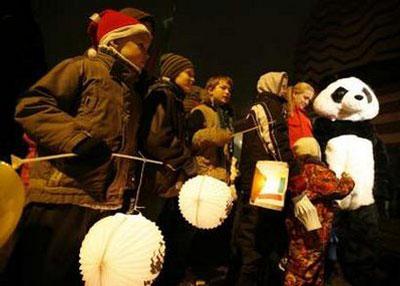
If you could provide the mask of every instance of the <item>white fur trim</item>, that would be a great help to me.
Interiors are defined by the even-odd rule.
[[[93,22],[98,23],[100,22],[101,18],[101,16],[97,13],[95,13],[89,17]]]
[[[334,120],[341,120],[360,121],[373,119],[379,112],[379,103],[377,97],[369,86],[357,78],[352,77],[337,80],[329,85],[323,90],[322,90],[314,100],[313,107],[316,113],[321,116]],[[339,103],[333,101],[331,95],[338,87],[343,87],[348,91]],[[363,90],[367,89],[371,96],[372,101],[368,102],[367,97]],[[354,97],[360,94],[363,98],[359,101]]]
[[[364,138],[361,138],[355,135],[342,135],[329,140],[325,152],[326,156],[326,160],[329,166],[336,174],[339,179],[343,171],[351,176],[355,183],[355,186],[352,192],[342,200],[338,201],[340,208],[348,210],[355,210],[362,206],[366,206],[374,203],[373,193],[374,177],[374,160],[372,142]]]
[[[95,58],[97,56],[97,52],[96,49],[92,48],[89,48],[87,52],[88,57],[91,58]]]
[[[137,72],[141,73],[141,69],[140,68],[125,57],[114,48],[110,46],[104,45],[100,45],[99,48],[107,50],[107,51],[113,55],[118,57],[127,63],[134,68]]]
[[[151,38],[151,34],[147,28],[142,24],[134,24],[136,25],[132,25],[121,27],[117,29],[111,31],[104,35],[100,40],[99,45],[108,45],[111,41],[122,38],[137,34],[142,32],[148,34]]]

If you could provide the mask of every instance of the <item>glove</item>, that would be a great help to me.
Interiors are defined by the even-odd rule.
[[[90,138],[85,139],[80,142],[71,150],[79,156],[76,158],[79,162],[83,161],[87,164],[94,166],[99,166],[103,164],[111,158],[111,151],[105,142],[102,140],[90,137]]]
[[[216,141],[217,145],[221,147],[228,143],[232,140],[233,135],[231,131],[223,129],[217,129],[215,141]]]
[[[304,193],[301,195],[296,197],[292,199],[292,200],[294,204],[294,211],[295,217],[299,219],[306,228],[308,232],[309,231],[310,231],[318,229],[322,227],[320,223],[317,211],[315,207]]]

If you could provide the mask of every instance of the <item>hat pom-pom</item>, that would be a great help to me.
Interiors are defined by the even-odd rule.
[[[97,56],[97,52],[95,48],[91,47],[92,48],[89,48],[87,53],[89,58],[95,58]]]

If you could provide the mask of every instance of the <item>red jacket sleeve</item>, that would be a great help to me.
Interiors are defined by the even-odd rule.
[[[333,171],[323,165],[315,164],[305,164],[301,174],[291,179],[290,184],[292,195],[295,196],[299,195],[304,192],[311,201],[320,199],[329,200],[342,198],[348,195],[354,187],[354,181],[348,176],[342,176],[339,180]]]

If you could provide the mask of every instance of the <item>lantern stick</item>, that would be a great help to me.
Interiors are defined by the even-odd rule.
[[[63,153],[65,154],[61,154],[46,156],[31,158],[27,158],[23,159],[18,157],[19,156],[11,155],[12,168],[15,170],[18,169],[21,165],[29,163],[32,163],[40,161],[45,161],[66,158],[75,157],[78,155],[74,153]],[[163,162],[155,160],[148,159],[144,157],[140,157],[134,156],[118,153],[112,153],[112,157],[114,157],[126,159],[146,162],[154,164],[163,165]],[[166,166],[172,169],[169,165]]]
[[[161,161],[154,160],[145,158],[146,157],[140,157],[134,156],[118,153],[112,153],[112,157],[116,157],[120,158],[129,159],[133,160],[142,161],[146,163],[151,163],[161,165],[165,164]]]
[[[256,124],[256,126],[246,129],[245,130],[234,133],[232,136],[234,136],[247,133],[248,132],[250,132],[259,128],[263,128],[258,124]],[[268,123],[270,125],[275,123],[275,120],[272,120],[272,121]]]
[[[245,130],[234,133],[232,136],[236,136],[242,134],[255,130],[259,128],[258,124],[257,126],[251,127],[253,128],[245,129]]]

